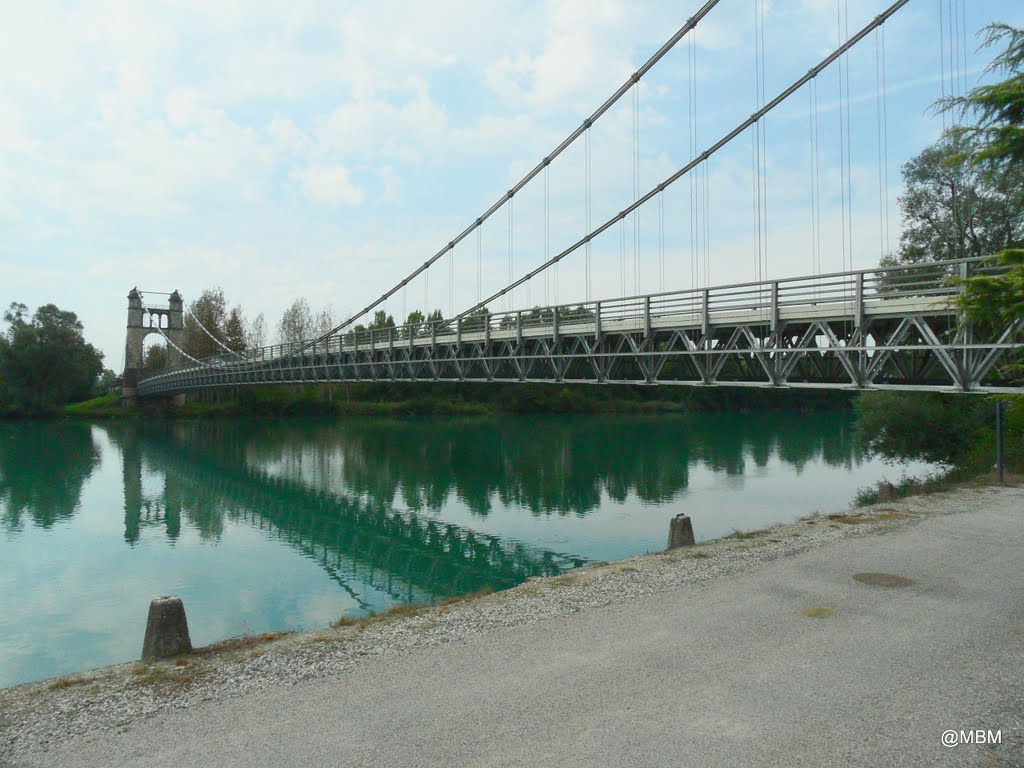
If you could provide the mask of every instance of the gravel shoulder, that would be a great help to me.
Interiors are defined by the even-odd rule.
[[[391,660],[453,644],[462,646],[480,639],[508,637],[532,625],[606,606],[627,606],[659,594],[703,589],[712,582],[755,573],[767,563],[850,540],[881,536],[909,529],[930,518],[968,513],[995,506],[1024,511],[1024,489],[1017,487],[965,486],[950,492],[919,496],[827,516],[821,516],[667,553],[647,555],[581,569],[550,579],[535,579],[513,589],[483,597],[377,618],[354,625],[286,635],[267,635],[230,641],[178,660],[150,663],[130,663],[0,691],[0,765],[30,765],[52,752],[115,734],[178,711],[235,703],[269,691],[279,694],[290,686],[341,679],[380,659]]]

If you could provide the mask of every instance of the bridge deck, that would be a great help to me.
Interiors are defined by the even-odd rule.
[[[142,380],[139,395],[169,394],[207,387],[276,383],[368,381],[523,381],[705,385],[931,389],[996,392],[1018,391],[996,363],[1019,354],[1022,319],[1003,329],[977,329],[960,323],[955,302],[960,289],[945,279],[950,272],[987,269],[977,259],[900,268],[896,275],[877,269],[815,276],[482,315],[466,313],[457,318],[412,326],[354,331],[308,342],[274,345],[234,355],[209,358]]]

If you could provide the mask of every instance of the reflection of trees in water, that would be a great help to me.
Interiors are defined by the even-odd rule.
[[[319,490],[361,496],[380,504],[396,504],[413,510],[440,509],[453,494],[475,514],[487,515],[494,500],[532,510],[533,514],[585,514],[598,508],[603,497],[621,501],[631,494],[648,503],[662,502],[686,490],[691,465],[741,477],[749,460],[761,468],[775,457],[799,470],[812,461],[849,468],[862,460],[849,418],[843,414],[756,413],[684,417],[588,416],[450,420],[368,420],[341,423],[277,422],[180,423],[167,426],[175,442],[188,444],[213,461],[246,464]],[[4,506],[3,525],[10,530],[21,526],[24,514],[43,527],[74,514],[84,482],[98,464],[100,455],[87,425],[15,422],[3,425],[0,447],[0,498]],[[105,427],[125,458],[126,538],[133,543],[146,521],[165,525],[172,540],[179,534],[183,509],[191,525],[206,539],[220,538],[225,518],[243,514],[243,509],[207,494],[199,484],[179,480],[164,489],[161,503],[149,506],[141,497],[143,464],[160,476],[160,465],[130,446],[138,438],[134,424]]]
[[[100,452],[94,441],[88,425],[33,421],[29,422],[12,422],[0,425],[0,504],[3,508],[3,527],[8,530],[21,529],[23,516],[27,514],[35,525],[48,529],[58,521],[72,517],[78,508],[84,483],[99,464]]]
[[[620,502],[632,493],[648,504],[665,501],[686,490],[691,464],[738,477],[744,474],[747,460],[762,468],[775,457],[799,471],[812,460],[846,468],[861,460],[846,414],[750,414],[733,415],[648,417],[621,416],[585,417],[518,417],[507,419],[442,420],[375,420],[328,425],[295,422],[275,426],[271,433],[254,426],[240,428],[249,434],[239,444],[237,432],[229,439],[210,434],[198,440],[221,446],[225,439],[252,464],[316,487],[358,494],[387,503],[398,502],[412,509],[438,509],[453,494],[476,514],[487,515],[494,500],[527,508],[535,514],[585,514],[598,508],[603,495]],[[196,425],[197,430],[217,429],[217,425]]]
[[[552,575],[584,563],[582,559],[502,539],[427,516],[397,511],[385,503],[350,494],[336,494],[268,472],[243,460],[244,442],[231,432],[235,425],[198,424],[189,426],[144,425],[108,431],[121,450],[125,482],[125,538],[132,544],[140,538],[141,527],[168,524],[167,535],[171,537],[170,521],[184,516],[203,539],[219,539],[226,521],[243,522],[285,542],[317,562],[361,604],[357,584],[368,584],[399,599],[433,599],[485,588],[507,588],[533,576]],[[143,464],[156,469],[163,486],[158,492],[143,493]]]

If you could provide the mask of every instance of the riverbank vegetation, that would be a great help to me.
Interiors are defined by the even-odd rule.
[[[148,403],[129,409],[123,408],[116,396],[100,397],[65,408],[66,416],[92,418],[141,416],[174,418],[323,416],[327,417],[368,416],[485,415],[541,413],[687,413],[778,411],[830,411],[851,409],[852,394],[844,391],[674,387],[648,387],[627,385],[575,386],[552,384],[503,384],[420,382],[392,382],[337,385],[261,386],[224,389],[190,395],[184,404],[176,407],[168,401]]]
[[[0,415],[30,415],[50,412],[64,404],[88,398],[102,385],[102,353],[84,339],[82,325],[74,312],[63,310],[52,304],[40,305],[31,316],[26,305],[13,302],[4,314],[6,329],[0,333]]]
[[[1024,30],[997,23],[985,29],[984,45],[1003,45],[988,70],[1006,75],[1000,82],[975,88],[965,95],[941,101],[937,107],[964,121],[903,166],[904,192],[899,199],[905,226],[896,255],[883,259],[882,265],[898,270],[900,265],[982,255],[1007,268],[999,276],[951,277],[964,287],[960,305],[967,322],[997,333],[1024,317],[1024,99]],[[1006,466],[1018,470],[1024,467],[1024,397],[1018,394],[991,398],[933,393],[866,392],[856,402],[862,440],[873,451],[892,460],[920,459],[947,464],[961,477],[989,472],[995,459],[995,401],[1005,402],[1004,447]],[[1014,351],[1002,370],[1024,383],[1024,364],[1019,351]],[[1024,336],[1019,329],[1008,341],[1020,341]]]

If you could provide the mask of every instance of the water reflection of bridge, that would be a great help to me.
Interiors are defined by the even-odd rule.
[[[582,564],[585,560],[506,540],[417,513],[397,509],[377,501],[325,492],[253,467],[231,451],[209,451],[193,440],[197,435],[173,429],[106,429],[122,451],[125,489],[125,537],[130,543],[139,539],[141,526],[163,524],[171,540],[179,535],[183,513],[207,537],[218,537],[225,518],[245,522],[282,540],[317,562],[348,591],[350,582],[358,581],[402,600],[424,600],[470,592],[484,588],[507,588],[536,575],[551,575]],[[163,492],[154,499],[143,492],[143,462],[164,474]]]

